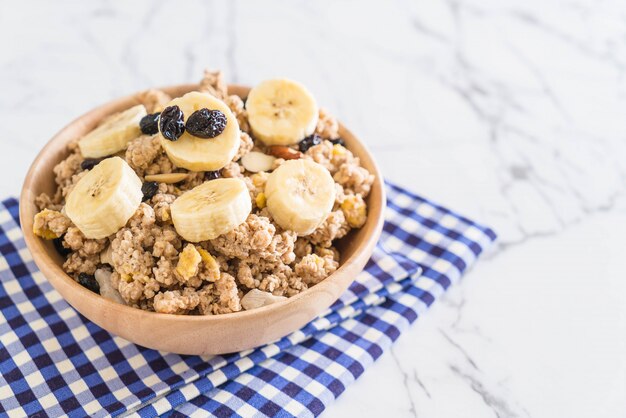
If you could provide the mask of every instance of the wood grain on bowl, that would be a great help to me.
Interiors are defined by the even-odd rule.
[[[20,219],[26,243],[39,269],[65,300],[84,316],[110,332],[145,347],[183,354],[222,354],[252,348],[278,339],[300,328],[326,310],[348,287],[367,262],[380,236],[384,219],[385,196],[381,173],[367,149],[350,131],[340,124],[340,134],[349,149],[361,159],[361,164],[377,177],[366,200],[369,210],[367,221],[361,229],[353,231],[339,242],[342,256],[339,269],[322,282],[299,294],[286,300],[253,310],[220,315],[197,316],[164,314],[146,311],[115,303],[96,294],[79,285],[62,270],[62,259],[50,241],[45,241],[34,235],[32,230],[34,217],[37,212],[34,198],[43,192],[54,194],[55,185],[52,168],[67,155],[66,144],[94,128],[104,117],[137,104],[137,94],[105,104],[76,119],[51,139],[34,160],[26,177],[20,198]],[[173,97],[180,96],[199,87],[191,84],[162,88]],[[250,88],[231,84],[228,92],[245,98]]]

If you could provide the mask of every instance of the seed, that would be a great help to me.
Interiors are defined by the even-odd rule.
[[[148,135],[153,135],[158,133],[159,127],[159,118],[160,114],[158,111],[157,113],[149,114],[143,117],[140,121],[140,128],[142,133]]]
[[[261,291],[257,289],[252,289],[242,297],[241,302],[242,307],[246,310],[250,310],[258,308],[272,304],[280,301],[287,300],[287,298],[283,296],[276,296],[271,293]]]
[[[142,201],[146,201],[150,199],[158,192],[159,186],[157,182],[153,181],[148,181],[144,182],[141,189],[143,194],[143,198]]]
[[[80,273],[78,277],[78,282],[79,284],[95,293],[99,294],[100,290],[100,287],[94,276],[84,273]]]
[[[98,164],[101,160],[102,159],[88,159],[90,158],[83,160],[81,163],[81,169],[86,170],[90,170]]]
[[[299,150],[304,153],[305,152],[310,148],[313,146],[317,145],[322,142],[320,141],[322,140],[320,136],[315,133],[305,138],[299,142]]]
[[[180,182],[186,179],[189,175],[189,173],[164,173],[158,174],[146,175],[144,179],[147,181],[152,181],[160,183],[173,184]]]
[[[161,134],[167,139],[171,141],[176,141],[185,131],[184,115],[181,109],[176,105],[174,106],[170,106],[164,109],[159,118],[159,126]]]
[[[248,171],[255,173],[265,171],[271,171],[276,157],[272,156],[256,151],[251,151],[243,156],[241,159],[241,165]]]
[[[227,118],[220,110],[211,110],[204,108],[194,112],[188,119],[186,123],[186,129],[191,135],[202,138],[213,138],[221,134],[227,126]]]

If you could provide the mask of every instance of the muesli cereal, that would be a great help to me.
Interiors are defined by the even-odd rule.
[[[367,219],[366,198],[375,179],[339,138],[338,122],[327,110],[318,107],[306,87],[289,80],[268,80],[253,88],[245,100],[229,93],[221,71],[206,71],[197,91],[175,99],[154,88],[139,95],[139,105],[108,117],[95,130],[68,144],[68,156],[52,170],[57,187],[54,194],[37,196],[36,203],[41,211],[34,218],[34,234],[51,241],[65,258],[63,269],[80,284],[110,300],[146,310],[170,314],[215,315],[253,309],[291,297],[323,281],[339,267],[340,253],[334,245],[352,229],[362,227]]]

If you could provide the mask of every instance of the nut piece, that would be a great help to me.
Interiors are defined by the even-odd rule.
[[[302,158],[302,153],[286,146],[279,146],[275,145],[268,148],[269,153],[277,158],[281,158],[285,160],[299,159]]]
[[[266,171],[270,171],[272,168],[276,157],[269,155],[256,151],[251,151],[243,156],[241,159],[241,163],[246,170],[250,172],[256,173]]]
[[[160,183],[172,184],[180,182],[186,179],[191,173],[164,173],[162,174],[154,174],[145,176],[145,181],[147,182],[154,181]]]
[[[245,310],[249,310],[258,308],[272,304],[287,299],[287,297],[283,296],[276,296],[268,292],[264,292],[257,289],[253,289],[246,293],[241,300],[241,305]]]
[[[120,294],[113,286],[111,282],[111,278],[112,272],[107,269],[97,269],[94,274],[95,279],[99,285],[100,291],[100,295],[105,298],[121,304],[127,304],[122,298]]]

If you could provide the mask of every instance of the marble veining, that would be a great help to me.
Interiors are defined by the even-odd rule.
[[[99,0],[0,2],[0,56],[1,196],[17,195],[28,165],[48,138],[74,117],[111,98],[153,86],[196,81],[205,67],[222,68],[231,82],[253,84],[268,77],[285,76],[303,81],[323,103],[372,148],[387,178],[494,227],[500,236],[499,244],[378,361],[324,415],[330,417],[357,416],[432,417],[626,417],[626,297],[624,243],[626,230],[626,126],[623,122],[626,105],[626,4],[618,1],[463,0],[385,1],[188,1],[184,2]]]

